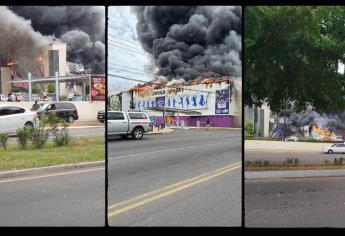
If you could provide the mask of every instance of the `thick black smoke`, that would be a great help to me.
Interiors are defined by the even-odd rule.
[[[288,111],[287,114],[288,122],[295,126],[300,127],[310,125],[312,122],[316,122],[319,127],[326,128],[332,131],[337,130],[345,130],[345,111],[343,112],[326,113],[320,114],[316,112],[310,107],[308,107],[308,108],[305,112],[295,113],[297,112]]]
[[[1,21],[0,26],[0,64],[1,66],[5,65],[9,63],[19,63],[25,68],[30,68],[30,72],[34,75],[39,75],[38,71],[41,69],[37,67],[37,58],[41,53],[42,47],[49,43],[52,38],[48,36],[44,36],[40,33],[33,30],[30,21],[18,16],[11,11],[5,6],[0,6],[0,17]]]
[[[73,62],[82,64],[85,66],[92,67],[94,63],[95,63],[95,73],[104,73],[105,69],[105,48],[104,44],[105,38],[105,8],[101,6],[11,6],[10,8],[14,13],[25,18],[26,19],[31,20],[31,24],[34,30],[39,32],[44,35],[53,35],[66,43],[68,52],[67,56],[67,60]],[[93,46],[92,48],[93,35],[95,40],[95,61],[93,61]]]
[[[227,75],[228,76],[239,75],[241,72],[241,56],[242,12],[241,7],[219,6],[138,6],[140,7],[132,7],[138,18],[137,28],[138,36],[145,50],[154,56],[156,64],[159,68],[159,74],[166,76],[171,79],[177,76],[183,77],[185,80],[194,79],[207,73],[208,75],[215,76]]]

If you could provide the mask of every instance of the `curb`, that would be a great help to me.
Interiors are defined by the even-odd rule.
[[[105,165],[105,161],[95,161],[93,162],[88,162],[71,164],[59,165],[44,167],[35,168],[18,170],[12,171],[0,172],[0,179],[5,178],[9,178],[21,176],[32,175],[39,174],[56,171],[64,171],[78,169],[83,168],[94,167],[103,166]]]
[[[105,128],[105,126],[103,125],[101,126],[71,126],[67,128],[70,129],[77,129],[92,128]]]
[[[345,175],[345,170],[298,170],[296,171],[246,171],[245,174],[245,179],[247,180],[264,179],[272,179],[291,178],[302,178],[323,177],[344,177]]]
[[[194,129],[209,130],[220,130],[229,131],[227,130],[234,131],[240,131],[243,129],[241,128],[233,128],[217,127],[189,127],[190,129]]]
[[[151,133],[149,132],[144,134],[147,135],[161,135],[170,134],[174,132],[175,131],[170,131],[172,132],[162,133]]]

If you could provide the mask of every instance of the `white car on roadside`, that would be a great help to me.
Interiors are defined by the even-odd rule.
[[[332,154],[333,153],[345,153],[345,143],[336,143],[338,144],[333,144],[325,147],[323,148],[322,149],[322,153]]]
[[[8,104],[0,104],[0,133],[11,133],[9,134],[15,133],[18,128],[33,126],[37,115],[36,113],[29,110],[16,105]]]

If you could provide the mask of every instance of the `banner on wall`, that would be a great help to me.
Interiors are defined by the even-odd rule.
[[[137,100],[134,101],[134,105],[135,109],[150,109],[156,107],[164,107],[164,103],[167,109],[168,108],[174,109],[191,110],[196,110],[207,109],[208,107],[208,94],[206,93],[196,93],[187,95],[184,94],[172,96],[167,96],[163,97],[163,96],[145,99],[141,99]]]
[[[164,107],[165,105],[165,97],[156,97],[155,100],[156,107]]]
[[[230,93],[229,90],[230,89],[224,89],[222,90],[217,90],[216,93],[215,110],[215,114],[229,114]]]
[[[90,86],[91,98],[93,101],[102,100],[104,101],[106,98],[106,88],[105,79],[105,75],[91,75],[90,82]]]

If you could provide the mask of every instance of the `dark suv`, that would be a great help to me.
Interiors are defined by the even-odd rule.
[[[39,116],[40,117],[46,114],[50,113],[54,113],[59,117],[66,120],[71,123],[75,122],[73,121],[79,119],[78,112],[74,104],[73,103],[63,102],[55,102],[51,103],[39,103],[32,108],[31,111],[35,111]]]
[[[97,116],[97,120],[101,122],[102,123],[106,122],[105,121],[105,110],[102,110],[98,112]]]

